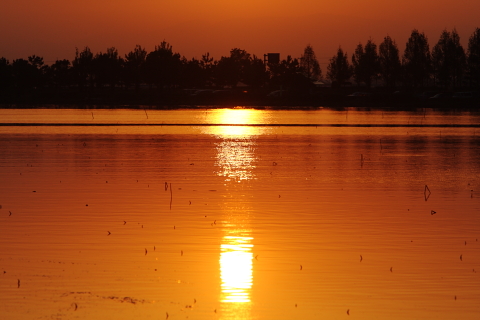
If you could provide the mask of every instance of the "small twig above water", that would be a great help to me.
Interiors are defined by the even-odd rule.
[[[170,203],[170,210],[171,210],[173,198],[173,193],[171,183],[170,184],[170,192],[171,196]]]
[[[428,186],[426,184],[424,190],[424,197],[426,202],[429,198],[431,194],[431,192]]]

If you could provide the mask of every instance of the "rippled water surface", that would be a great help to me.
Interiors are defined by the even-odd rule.
[[[431,110],[404,112],[318,109],[293,111],[201,108],[185,110],[77,110],[49,109],[0,111],[0,319],[318,319],[480,319],[480,113],[471,112],[443,112]]]

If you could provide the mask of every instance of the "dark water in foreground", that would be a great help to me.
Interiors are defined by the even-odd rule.
[[[279,111],[240,109],[210,109],[159,111],[128,110],[0,110],[0,166],[0,319],[166,319],[210,319],[479,319],[480,308],[480,113],[466,113],[357,111],[353,110]]]

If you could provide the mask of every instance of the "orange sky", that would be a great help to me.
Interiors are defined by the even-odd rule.
[[[122,56],[139,44],[150,51],[164,39],[172,44],[175,51],[188,58],[199,57],[208,50],[216,60],[229,53],[230,49],[238,47],[258,56],[268,52],[280,52],[282,60],[289,54],[298,58],[307,44],[312,45],[322,65],[323,72],[326,73],[326,63],[340,45],[350,54],[359,42],[364,43],[371,37],[378,45],[387,34],[396,40],[402,53],[413,27],[425,32],[429,39],[430,48],[436,43],[442,30],[456,27],[464,47],[476,27],[480,27],[480,0],[410,0],[396,1],[374,0],[338,0],[334,2],[315,0],[278,0],[274,1],[260,0],[229,1],[221,0],[109,0],[3,0],[0,15],[0,55],[10,60],[26,57],[33,54],[43,56],[48,65],[59,59],[73,59],[76,47],[82,48],[88,46],[96,53],[112,46],[116,47]]]

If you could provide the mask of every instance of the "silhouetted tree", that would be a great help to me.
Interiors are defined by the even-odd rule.
[[[240,72],[237,68],[231,57],[222,56],[218,62],[215,65],[213,69],[213,74],[214,82],[217,87],[223,87],[227,85],[233,87],[237,85],[241,78]]]
[[[181,62],[182,62],[181,81],[181,86],[188,88],[195,88],[204,87],[206,80],[205,71],[202,67],[200,61],[194,58],[188,60],[184,57],[182,57]]]
[[[360,42],[355,49],[354,53],[352,56],[353,78],[354,76],[355,81],[358,85],[362,82],[363,82],[365,70],[363,68],[365,67],[360,62],[365,53],[364,52],[363,46]]]
[[[14,86],[19,89],[29,88],[33,87],[32,81],[32,66],[28,62],[28,60],[22,59],[14,59],[12,65],[12,75]]]
[[[28,57],[28,60],[22,59],[17,59],[13,61],[12,66],[12,74],[13,82],[16,87],[21,90],[28,90],[40,87],[43,85],[44,78],[43,77],[44,65],[43,58],[34,55]]]
[[[380,74],[384,81],[386,85],[391,88],[396,86],[396,81],[400,78],[401,70],[401,64],[399,54],[399,50],[394,40],[393,40],[388,36],[384,38],[384,40],[379,47],[379,56]]]
[[[360,42],[355,50],[355,52],[352,56],[352,62],[355,81],[359,84],[363,82],[369,89],[373,80],[377,77],[380,70],[379,60],[376,48],[376,45],[371,39],[366,42],[365,48]]]
[[[300,65],[301,71],[305,77],[314,81],[321,79],[322,75],[321,69],[312,46],[308,44],[305,48],[303,53],[300,58]]]
[[[93,72],[97,86],[102,87],[108,83],[112,89],[119,83],[121,78],[122,72],[123,59],[118,55],[118,51],[115,47],[111,47],[104,53],[101,52],[96,54],[92,62],[93,68]]]
[[[445,87],[449,87],[451,85],[455,87],[461,84],[461,80],[466,66],[466,56],[463,48],[460,43],[460,39],[458,34],[455,29],[451,33],[446,30],[443,31],[437,43],[432,50],[432,66],[436,82],[438,80],[439,84]]]
[[[125,70],[124,77],[127,84],[133,83],[135,85],[135,89],[138,90],[141,82],[144,81],[145,64],[147,53],[147,51],[138,44],[132,51],[125,55],[124,66]]]
[[[247,62],[251,57],[251,55],[245,50],[237,48],[233,48],[230,52],[230,56],[234,61],[240,65],[241,65]]]
[[[428,40],[424,33],[419,33],[418,30],[414,29],[406,44],[406,46],[402,60],[402,64],[404,69],[404,79],[407,85],[411,85],[415,87],[423,86],[430,76],[431,68],[431,56],[430,54]]]
[[[77,47],[76,50],[75,58],[72,62],[75,80],[80,88],[81,89],[89,83],[91,88],[93,88],[93,54],[88,46],[83,49],[80,53]]]
[[[28,60],[22,59],[14,59],[12,65],[12,72],[13,82],[16,88],[22,90],[26,88],[30,89],[33,87],[32,76],[32,71],[33,67],[28,62]]]
[[[35,69],[40,70],[44,65],[43,57],[35,56],[37,55],[31,55],[33,56],[29,56],[28,59],[29,62]]]
[[[12,86],[13,84],[12,71],[12,67],[8,60],[6,58],[2,57],[1,59],[0,57],[0,90],[8,88]]]
[[[12,76],[15,87],[20,88],[30,87],[34,85],[31,84],[31,70],[32,66],[28,63],[28,60],[23,59],[19,58],[21,59],[17,59],[13,60],[12,65]]]
[[[279,86],[283,89],[288,90],[295,87],[295,83],[299,76],[297,76],[300,72],[300,65],[298,59],[294,59],[289,54],[286,59],[282,60],[279,64],[269,64],[270,80],[270,84],[273,86]]]
[[[46,66],[44,63],[43,57],[35,56],[37,55],[33,55],[28,57],[29,64],[33,67],[31,70],[31,74],[32,80],[34,87],[38,88],[43,86],[45,82],[45,74]]]
[[[332,82],[332,86],[343,86],[351,77],[353,73],[353,69],[348,62],[348,58],[346,52],[345,55],[343,51],[340,46],[336,55],[331,58],[329,64],[327,68],[327,78]]]
[[[147,83],[154,84],[160,89],[178,84],[181,67],[180,53],[174,53],[170,44],[165,41],[163,41],[160,45],[155,47],[155,50],[149,53],[146,57],[145,65],[146,69],[146,74],[145,72]]]
[[[434,82],[436,85],[439,84],[442,86],[447,86],[451,79],[447,79],[449,72],[448,68],[450,60],[447,58],[448,52],[450,33],[445,29],[442,33],[436,45],[433,47],[431,56],[432,58],[432,73],[434,78]]]
[[[248,85],[254,88],[259,88],[263,86],[267,82],[269,77],[264,64],[263,60],[253,56],[249,63],[245,65],[243,72],[243,82]]]
[[[202,59],[200,61],[200,65],[202,68],[204,73],[205,79],[205,84],[209,86],[213,84],[214,75],[213,72],[215,64],[214,58],[210,56],[209,52],[208,52],[203,55],[202,54]]]
[[[214,73],[215,81],[216,85],[222,87],[226,85],[233,87],[236,87],[237,83],[244,80],[245,70],[250,63],[250,54],[244,50],[235,48],[230,51],[230,56],[228,57],[223,56],[214,67]]]
[[[63,59],[65,60],[56,60],[56,62],[49,67],[49,77],[51,82],[53,86],[57,87],[61,87],[70,85],[72,81],[72,75],[71,64],[69,60]]]
[[[465,75],[466,64],[467,60],[464,48],[460,43],[460,37],[457,32],[455,28],[451,32],[450,44],[453,55],[452,72],[452,81],[454,86],[461,86],[463,81],[464,73]]]
[[[470,86],[480,88],[480,28],[476,28],[476,29],[473,33],[469,39],[467,52],[468,56],[467,62],[468,78]]]

